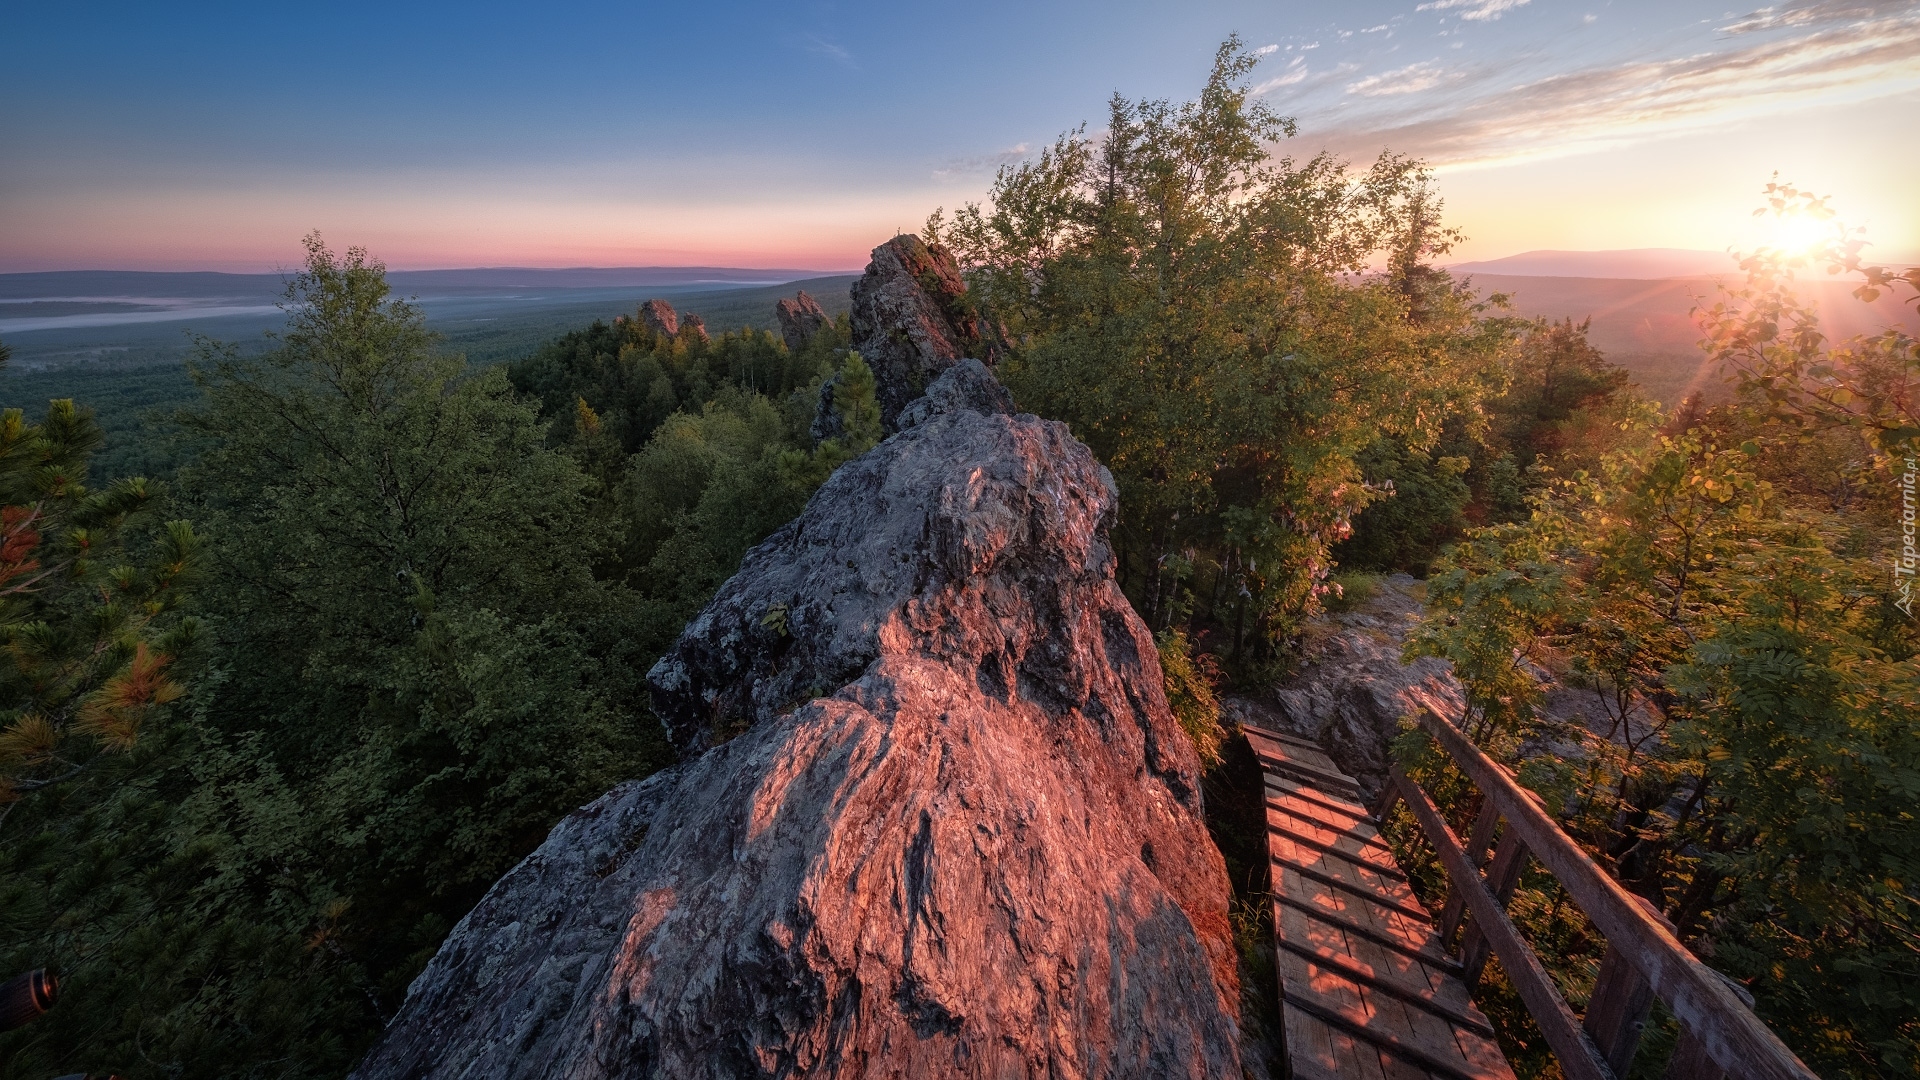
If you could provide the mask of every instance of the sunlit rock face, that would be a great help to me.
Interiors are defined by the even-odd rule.
[[[1008,412],[1003,392],[979,363],[965,361],[901,416],[904,430],[836,472],[796,520],[757,548],[650,675],[657,710],[684,756],[677,767],[616,789],[565,821],[459,925],[413,987],[404,1009],[356,1075],[363,1077],[1238,1077],[1237,988],[1224,868],[1201,823],[1196,758],[1163,699],[1153,640],[1114,584],[1106,530],[1116,502],[1111,477],[1061,425]]]
[[[900,412],[958,359],[971,356],[993,366],[1002,351],[998,332],[974,307],[954,256],[939,244],[927,244],[915,235],[903,234],[872,250],[870,264],[850,288],[853,346],[874,373],[883,429],[893,432]]]
[[[791,351],[798,352],[804,349],[819,332],[833,324],[833,320],[814,298],[801,289],[794,298],[781,298],[776,304],[775,313],[784,342]]]
[[[679,323],[678,316],[670,303],[662,299],[651,299],[642,304],[638,312],[640,319],[650,332],[668,337],[677,336]]]

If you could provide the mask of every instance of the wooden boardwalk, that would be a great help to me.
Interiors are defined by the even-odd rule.
[[[1313,744],[1295,737],[1242,725],[1265,770],[1268,840],[1275,905],[1276,947],[1288,1054],[1297,1080],[1408,1080],[1430,1077],[1440,1080],[1511,1080],[1513,1074],[1484,1015],[1472,1004],[1456,959],[1447,956],[1429,914],[1416,899],[1362,802],[1359,787]]]

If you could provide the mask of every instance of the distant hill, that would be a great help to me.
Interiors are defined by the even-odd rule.
[[[1647,395],[1671,407],[1697,388],[1712,398],[1726,394],[1726,386],[1719,373],[1709,369],[1697,344],[1701,335],[1690,313],[1698,302],[1712,303],[1717,294],[1716,277],[1682,277],[1659,280],[1483,273],[1465,273],[1479,294],[1508,293],[1515,313],[1528,317],[1592,319],[1588,338],[1613,361],[1626,368]],[[1889,295],[1869,306],[1850,296],[1853,283],[1822,278],[1804,284],[1822,314],[1826,334],[1835,339],[1873,333],[1895,325],[1920,335],[1920,313]],[[1728,284],[1735,283],[1735,275],[1723,275]]]
[[[508,359],[570,329],[637,308],[643,300],[658,297],[701,314],[714,329],[777,328],[772,309],[776,299],[804,287],[832,311],[845,310],[851,274],[821,276],[802,271],[696,267],[559,270],[489,269],[395,272],[388,275],[397,295],[416,298],[432,326],[479,363]],[[16,370],[103,359],[142,363],[176,361],[187,353],[190,331],[229,341],[258,342],[264,332],[284,325],[286,315],[277,307],[285,282],[277,275],[79,271],[0,275],[0,337],[13,347]]]
[[[1648,248],[1604,251],[1535,250],[1494,260],[1453,264],[1448,268],[1458,273],[1620,279],[1656,279],[1737,274],[1737,265],[1730,253],[1670,248]]]
[[[519,288],[558,289],[677,286],[768,285],[834,275],[852,271],[694,267],[540,268],[491,267],[388,272],[388,280],[401,295],[425,289]],[[280,296],[287,276],[279,273],[254,274],[91,270],[0,274],[0,300],[63,297],[242,298]]]

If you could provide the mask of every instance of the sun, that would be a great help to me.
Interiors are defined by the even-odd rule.
[[[1835,225],[1805,213],[1789,213],[1782,215],[1769,214],[1755,220],[1758,244],[1790,257],[1803,257],[1811,254],[1818,248],[1834,239]]]

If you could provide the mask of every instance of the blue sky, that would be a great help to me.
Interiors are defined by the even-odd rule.
[[[1807,0],[1754,10],[1678,0],[1565,3],[1554,0],[1366,0],[1343,4],[641,4],[27,5],[0,6],[0,271],[84,267],[266,269],[294,260],[300,234],[317,226],[336,244],[364,243],[396,267],[690,263],[856,267],[874,242],[984,191],[994,168],[1084,120],[1098,124],[1108,95],[1185,98],[1199,86],[1215,45],[1231,31],[1267,52],[1256,78],[1267,100],[1302,123],[1295,155],[1326,148],[1363,162],[1385,146],[1433,161],[1453,219],[1473,236],[1462,257],[1493,257],[1531,248],[1718,247],[1745,242],[1747,212],[1773,169],[1827,192],[1888,251],[1920,250],[1920,211],[1909,194],[1920,151],[1911,133],[1920,99],[1920,1]]]

